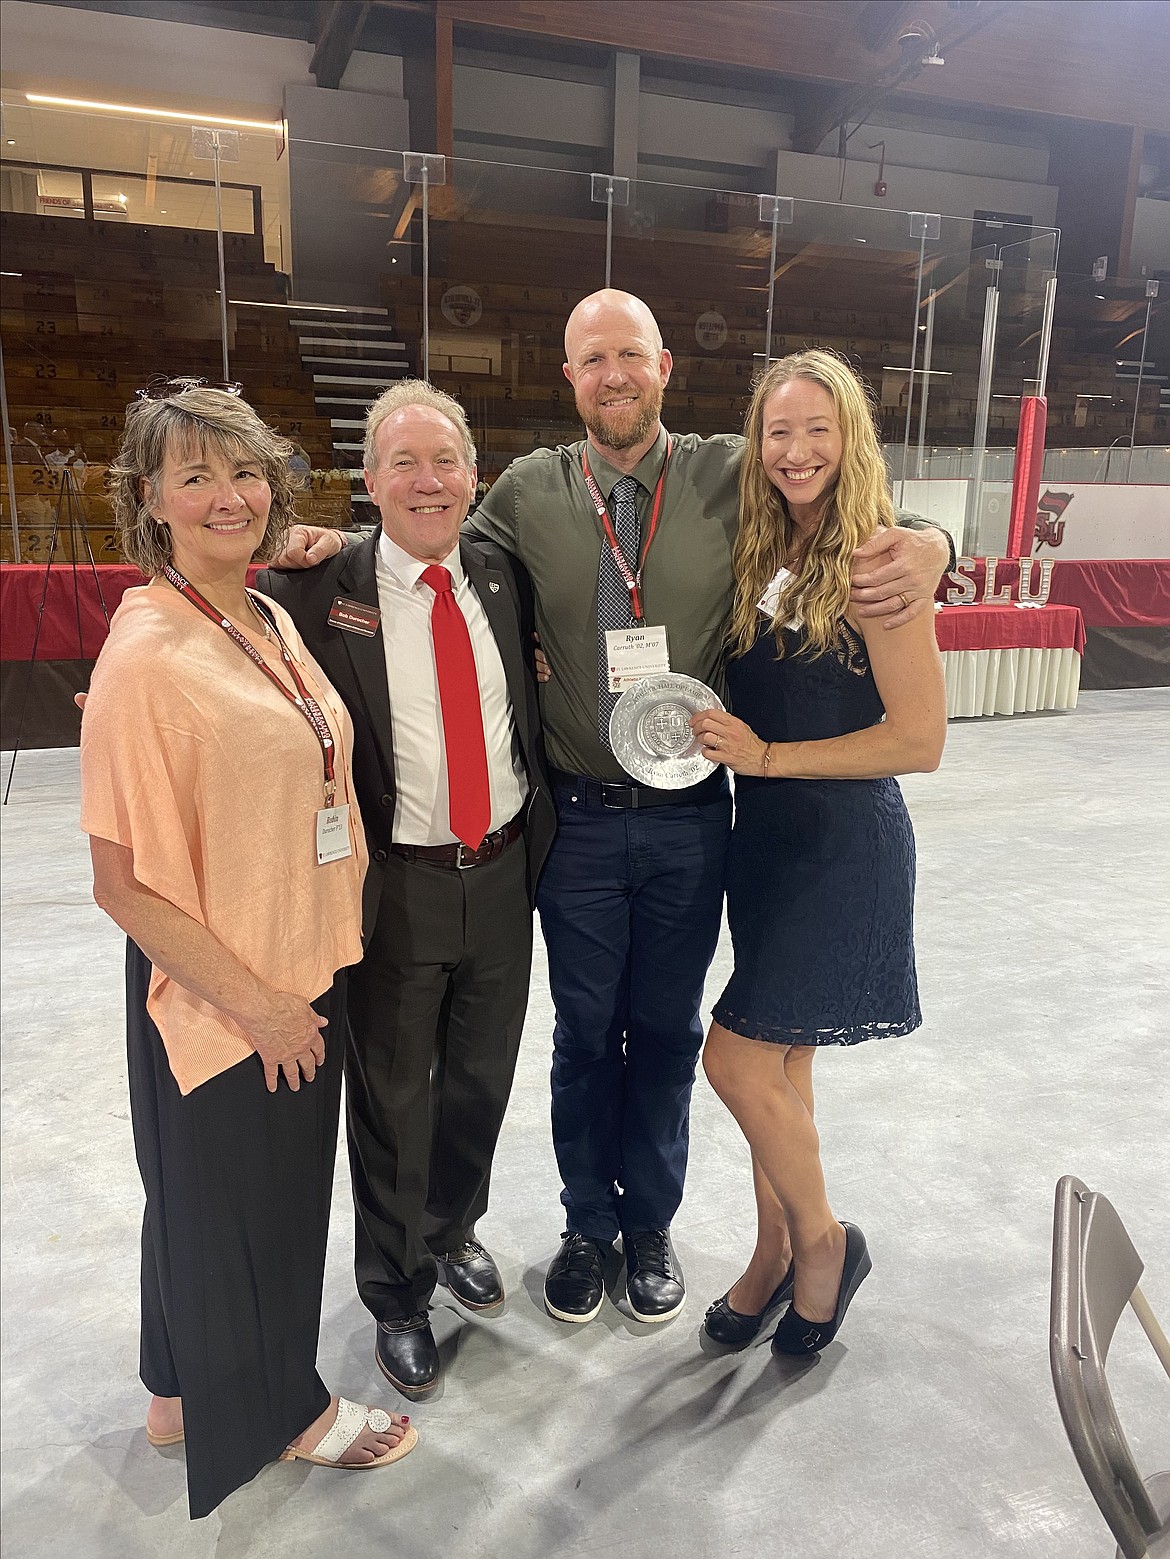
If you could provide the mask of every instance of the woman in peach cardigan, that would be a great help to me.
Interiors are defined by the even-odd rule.
[[[82,727],[82,827],[90,836],[96,901],[126,933],[129,1083],[135,1148],[147,1196],[142,1241],[141,1379],[152,1395],[145,1428],[152,1445],[185,1442],[190,1514],[203,1517],[271,1460],[299,1458],[334,1467],[379,1468],[407,1454],[418,1438],[405,1419],[332,1396],[315,1369],[339,1108],[346,966],[360,958],[360,900],[367,855],[350,777],[350,719],[280,607],[245,588],[248,564],[278,551],[292,510],[291,447],[232,391],[181,379],[141,395],[127,412],[123,445],[110,475],[124,551],[150,581],[125,595],[95,669]]]

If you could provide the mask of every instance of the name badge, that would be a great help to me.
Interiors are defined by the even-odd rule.
[[[327,621],[329,626],[369,637],[376,636],[380,623],[380,608],[346,598],[337,597],[332,604]]]
[[[352,853],[349,828],[349,804],[319,809],[316,814],[316,849],[318,866],[349,857]]]
[[[607,630],[605,634],[609,692],[618,694],[633,686],[643,678],[670,672],[666,627],[633,627],[620,630]]]

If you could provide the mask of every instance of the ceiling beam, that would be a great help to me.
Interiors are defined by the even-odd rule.
[[[318,7],[319,23],[315,50],[309,68],[320,88],[338,88],[352,54],[358,42],[370,8],[369,0],[329,0]]]

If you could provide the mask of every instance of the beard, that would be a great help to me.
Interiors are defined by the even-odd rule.
[[[663,387],[657,384],[641,393],[637,403],[617,416],[603,417],[597,404],[586,408],[577,400],[577,409],[588,432],[597,445],[615,450],[624,450],[634,447],[651,436],[660,417],[663,403]]]

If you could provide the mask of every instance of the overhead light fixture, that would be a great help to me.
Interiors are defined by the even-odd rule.
[[[912,372],[916,374],[928,374],[932,376],[942,376],[949,377],[953,375],[950,371],[928,370],[917,368],[912,370],[908,367],[893,365],[882,365],[883,370],[908,374]]]
[[[280,133],[281,121],[255,121],[197,112],[181,112],[173,110],[92,100],[83,100],[30,93],[25,94],[27,101],[34,104],[118,113],[150,119],[163,119],[184,123],[196,123]]]
[[[16,143],[15,139],[8,138],[6,144],[13,147]]]

